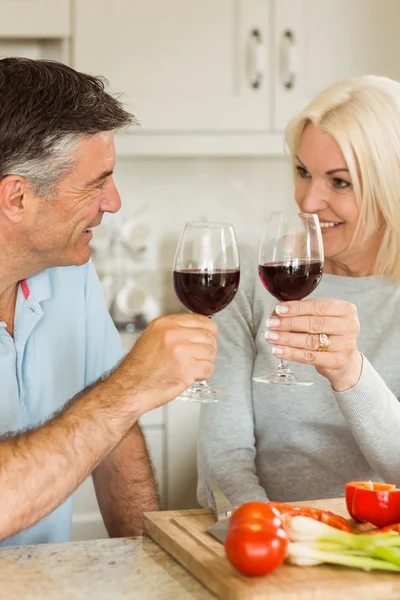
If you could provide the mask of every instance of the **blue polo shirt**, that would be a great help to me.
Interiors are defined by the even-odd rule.
[[[101,286],[91,261],[80,267],[63,267],[46,270],[21,283],[18,292],[14,324],[14,339],[5,331],[5,323],[0,323],[0,380],[1,392],[0,415],[0,435],[39,426],[47,420],[69,400],[86,387],[115,366],[124,355],[121,339],[108,313]],[[72,513],[72,500],[70,496],[64,503],[37,524],[1,542],[0,545],[14,545],[69,541]],[[62,470],[58,476],[64,477]]]

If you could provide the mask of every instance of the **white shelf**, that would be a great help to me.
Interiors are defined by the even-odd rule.
[[[117,134],[115,138],[117,155],[128,157],[201,157],[207,156],[212,157],[220,156],[227,157],[279,157],[286,156],[283,133],[225,134],[199,133],[187,134],[161,133],[135,133]]]

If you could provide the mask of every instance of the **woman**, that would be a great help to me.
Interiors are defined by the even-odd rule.
[[[345,482],[351,480],[380,480],[400,484],[400,279],[400,83],[384,78],[368,76],[349,79],[335,84],[315,98],[288,126],[286,136],[295,172],[295,198],[300,212],[317,213],[321,223],[325,256],[324,276],[319,286],[307,300],[282,304],[270,315],[277,303],[262,287],[257,274],[257,248],[241,253],[242,282],[235,301],[219,315],[219,349],[213,384],[229,390],[231,400],[201,407],[198,462],[199,477],[198,494],[200,504],[207,505],[205,482],[211,475],[235,505],[248,500],[270,500],[290,501],[343,496]],[[252,376],[275,372],[280,357],[297,363],[296,372],[300,380],[314,380],[313,387],[265,385],[252,381]],[[320,352],[320,333],[328,334],[330,344],[327,351]]]

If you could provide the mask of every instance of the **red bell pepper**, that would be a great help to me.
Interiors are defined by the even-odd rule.
[[[278,510],[284,522],[286,516],[305,516],[320,521],[333,527],[345,531],[350,532],[351,530],[345,518],[330,511],[304,506],[293,505],[280,502],[270,502],[271,505]]]
[[[346,503],[347,509],[351,517],[356,520],[362,522],[368,522],[380,528],[396,523],[400,521],[400,489],[397,489],[395,485],[372,482],[360,481],[354,481],[346,483]]]
[[[395,523],[393,524],[379,529],[375,529],[369,532],[372,535],[384,533],[388,533],[400,535],[400,523]]]

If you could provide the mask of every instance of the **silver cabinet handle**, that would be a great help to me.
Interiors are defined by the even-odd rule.
[[[280,69],[282,82],[286,90],[290,90],[294,88],[298,72],[298,51],[296,38],[294,32],[290,30],[284,30],[282,37],[280,59]]]
[[[265,69],[265,47],[263,37],[261,31],[258,29],[254,29],[249,33],[248,48],[248,78],[250,86],[254,89],[260,89],[262,85]]]

